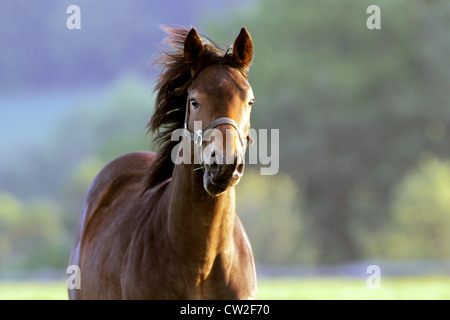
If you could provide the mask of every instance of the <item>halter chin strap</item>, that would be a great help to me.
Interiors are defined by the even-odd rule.
[[[222,124],[229,124],[235,128],[239,138],[242,147],[245,151],[248,142],[253,145],[253,139],[249,133],[245,139],[245,143],[240,130],[237,124],[233,119],[226,117],[222,117],[215,120],[208,124],[203,130],[199,130],[194,133],[188,129],[188,125],[190,110],[190,103],[189,105],[190,100],[188,95],[186,107],[186,113],[185,117],[184,128],[189,134],[188,136],[194,143],[195,148],[201,153],[201,148],[204,138],[209,136],[214,128]],[[202,163],[201,167],[204,169]]]

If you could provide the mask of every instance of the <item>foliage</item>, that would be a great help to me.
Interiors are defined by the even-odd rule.
[[[0,239],[0,267],[5,268],[16,268],[19,266],[23,268],[48,267],[58,267],[68,259],[68,254],[61,250],[67,243],[67,239],[64,235],[65,231],[61,209],[51,202],[41,199],[32,200],[26,203],[21,203],[18,199],[11,195],[6,193],[0,193],[0,234],[2,235]]]
[[[450,162],[431,158],[423,161],[418,167],[411,170],[396,186],[392,203],[392,221],[385,245],[382,249],[391,257],[416,259],[423,258],[433,259],[450,258],[450,251],[448,246],[450,239]]]
[[[305,239],[305,227],[301,210],[301,203],[297,196],[299,192],[298,188],[288,176],[283,174],[275,176],[261,176],[259,172],[247,170],[237,188],[237,211],[251,240],[253,250],[257,264],[267,264],[306,263],[311,262],[315,259],[308,256],[311,247],[300,245]]]

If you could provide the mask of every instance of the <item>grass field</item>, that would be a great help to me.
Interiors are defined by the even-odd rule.
[[[338,299],[387,299],[391,300],[402,299],[429,299],[450,300],[450,277],[420,277],[416,278],[382,278],[380,289],[368,289],[365,279],[317,278],[300,279],[296,278],[288,279],[264,279],[259,281],[258,299],[269,300]],[[0,300],[10,299],[17,300],[56,300],[67,299],[67,293],[64,281],[57,282],[0,282]]]

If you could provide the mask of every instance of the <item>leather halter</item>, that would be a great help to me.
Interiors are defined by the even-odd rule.
[[[247,146],[247,142],[253,143],[253,138],[248,134],[245,138],[245,143],[240,130],[237,124],[233,119],[226,117],[221,117],[215,120],[210,123],[202,130],[198,130],[194,133],[188,129],[188,124],[190,112],[190,99],[188,94],[187,100],[184,127],[185,131],[189,133],[188,137],[194,142],[194,146],[199,153],[199,150],[201,155],[201,149],[204,138],[209,136],[214,128],[222,124],[227,124],[233,126],[236,130],[243,150],[245,150]],[[204,169],[203,160],[200,167]],[[203,158],[200,155],[200,159]]]

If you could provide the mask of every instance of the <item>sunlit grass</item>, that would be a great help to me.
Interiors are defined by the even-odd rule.
[[[68,299],[66,284],[64,281],[40,282],[11,282],[0,282],[0,300],[59,300]]]
[[[340,299],[416,299],[431,299],[450,300],[450,277],[417,277],[415,278],[382,278],[380,289],[368,289],[366,283],[366,279],[320,278],[310,278],[262,279],[258,282],[258,299],[267,300]],[[59,300],[68,298],[66,286],[64,281],[57,281],[53,282],[0,282],[0,299],[25,300]]]
[[[321,299],[386,299],[390,300],[405,299],[450,299],[450,277],[419,277],[415,278],[381,278],[380,289],[368,289],[365,279],[319,278],[305,279],[269,279],[259,282],[258,295],[258,299],[262,299],[275,300],[280,299],[284,300]]]

